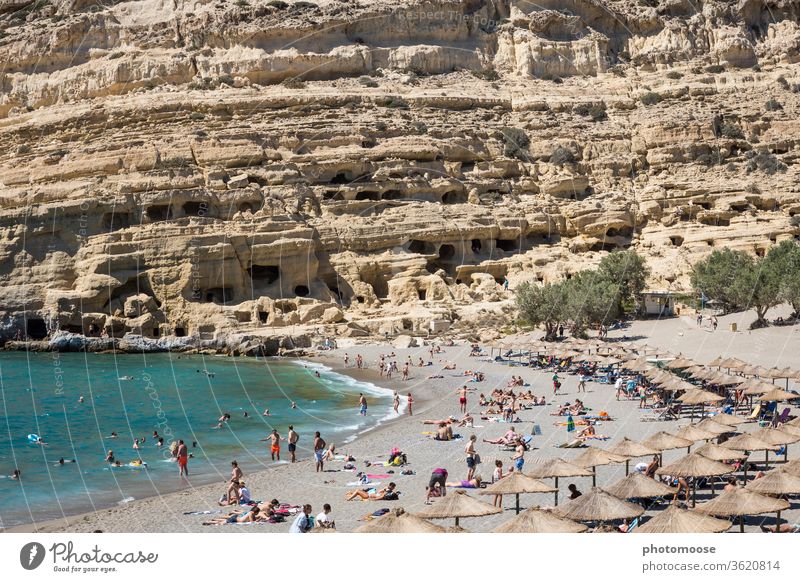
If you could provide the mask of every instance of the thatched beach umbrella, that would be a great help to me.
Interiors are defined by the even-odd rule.
[[[775,445],[780,445],[783,449],[784,455],[784,459],[788,461],[788,445],[800,441],[800,434],[783,431],[778,428],[773,428],[767,427],[752,433],[754,437],[770,444]],[[768,450],[765,453],[765,463],[768,467]]]
[[[561,517],[578,521],[585,521],[602,522],[623,519],[633,519],[643,514],[644,510],[641,506],[622,500],[597,487],[593,487],[589,492],[554,509],[555,513]]]
[[[646,357],[641,357],[631,360],[623,364],[623,368],[628,370],[634,372],[644,373],[654,369],[654,365],[650,362],[648,362]]]
[[[663,466],[656,470],[656,475],[667,475],[675,477],[695,477],[692,486],[692,503],[695,504],[696,496],[696,478],[717,476],[733,472],[733,467],[717,461],[712,460],[696,453],[692,453],[683,457],[668,465]]]
[[[494,514],[501,513],[503,509],[488,504],[466,494],[462,491],[456,491],[456,492],[441,498],[433,504],[416,513],[417,517],[429,519],[440,519],[455,518],[455,525],[458,526],[460,518],[477,517],[481,517]]]
[[[652,435],[643,441],[642,444],[647,447],[658,450],[660,452],[667,450],[690,447],[693,443],[693,441],[674,435],[664,431],[660,431]]]
[[[731,490],[722,492],[718,497],[697,505],[695,510],[704,514],[725,517],[731,517],[736,516],[740,517],[740,531],[744,532],[744,515],[755,515],[783,511],[791,506],[787,501],[766,496],[740,488],[736,488]]]
[[[774,445],[763,440],[749,433],[743,433],[724,442],[724,447],[732,449],[750,452],[755,451],[765,451],[765,462],[768,461],[768,457],[769,451],[777,451],[781,448],[780,445]],[[746,484],[747,478],[748,466],[746,462],[743,480]]]
[[[570,461],[577,466],[585,468],[591,467],[592,471],[592,486],[596,486],[596,467],[606,465],[625,462],[627,457],[613,454],[601,449],[593,447],[588,447],[578,456]]]
[[[636,472],[621,479],[605,489],[605,491],[621,499],[632,499],[660,497],[675,494],[675,489],[668,486],[660,481],[646,476],[640,473]]]
[[[709,459],[717,461],[728,461],[743,460],[747,458],[747,454],[713,443],[707,443],[696,449],[695,452]]]
[[[719,362],[719,366],[728,369],[738,369],[739,367],[746,366],[748,362],[745,362],[739,359],[734,357],[730,357],[723,360]]]
[[[800,459],[795,459],[784,464],[781,468],[781,470],[788,473],[796,476],[800,476]]]
[[[575,465],[559,458],[549,459],[541,463],[533,463],[528,472],[528,476],[535,479],[554,478],[555,482],[555,505],[558,506],[558,478],[563,477],[592,476],[592,472],[584,468]]]
[[[713,376],[707,380],[708,383],[720,386],[732,386],[741,384],[746,380],[742,377],[738,376],[734,376],[721,373],[718,373]]]
[[[742,389],[744,394],[750,396],[765,394],[775,389],[774,385],[757,378],[751,378],[742,383],[738,389]]]
[[[695,365],[695,362],[686,358],[679,357],[674,360],[666,364],[668,368],[677,369],[684,369],[689,368]]]
[[[587,526],[570,520],[561,518],[548,511],[543,510],[537,507],[528,509],[523,512],[504,524],[494,529],[493,532],[500,533],[580,533],[585,532],[588,528]]]
[[[626,464],[626,476],[629,472],[629,459],[660,454],[661,451],[651,448],[625,437],[624,439],[606,450],[611,454],[627,457]]]
[[[686,393],[685,393],[678,398],[678,401],[690,405],[703,404],[721,401],[725,399],[723,396],[715,393],[697,388],[693,386],[692,389],[687,389]]]
[[[516,514],[520,513],[519,495],[526,493],[546,493],[557,492],[556,488],[550,486],[543,482],[528,476],[519,471],[514,471],[507,476],[479,491],[479,495],[499,495],[514,494],[516,497]]]
[[[800,476],[795,475],[782,469],[774,469],[765,473],[763,477],[754,480],[748,483],[745,487],[746,490],[768,495],[792,495],[800,493]]]
[[[443,533],[446,531],[444,527],[439,526],[420,518],[405,512],[402,508],[398,508],[393,511],[371,521],[355,530],[356,533]]]
[[[710,366],[715,367],[720,367],[721,363],[722,363],[723,359],[721,356],[717,356],[719,357],[715,358],[706,365]]]
[[[681,509],[674,505],[670,505],[667,509],[662,511],[634,530],[634,533],[719,533],[728,530],[731,526],[731,522],[700,514],[693,511]]]
[[[679,437],[691,442],[691,443],[687,448],[687,453],[691,451],[691,445],[698,441],[708,441],[718,436],[718,434],[702,429],[695,425],[688,425],[681,428],[675,432],[675,436]]]
[[[758,397],[761,401],[773,402],[774,401],[776,402],[792,400],[800,398],[797,394],[776,388],[766,393],[762,394]]]
[[[734,427],[747,421],[745,419],[738,416],[726,413],[720,413],[707,418],[717,423]]]
[[[714,418],[716,417],[709,417],[693,426],[699,429],[713,434],[717,436],[730,433],[735,432],[734,426],[718,422]]]

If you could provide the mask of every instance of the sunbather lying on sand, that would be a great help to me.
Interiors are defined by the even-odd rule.
[[[519,435],[512,426],[502,437],[493,440],[483,439],[483,442],[491,444],[501,444],[505,445],[510,444],[515,442],[519,439]]]
[[[372,489],[364,490],[354,490],[346,493],[346,500],[349,501],[358,498],[362,500],[397,500],[399,493],[395,491],[396,485],[394,482],[390,482],[387,487],[376,490]]]
[[[261,512],[258,506],[254,506],[244,513],[235,512],[231,513],[226,516],[213,519],[207,522],[203,522],[203,525],[220,525],[228,523],[237,523],[260,522],[267,521],[267,516]]]
[[[481,488],[481,477],[476,475],[473,479],[469,480],[465,480],[453,482],[446,482],[446,487],[457,488]]]

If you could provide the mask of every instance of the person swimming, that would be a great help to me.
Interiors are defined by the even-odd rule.
[[[68,459],[60,458],[59,461],[54,465],[64,465],[70,463],[74,463],[77,461],[73,459]]]
[[[262,416],[271,416],[269,408],[266,408],[262,414]]]
[[[83,403],[84,401],[84,397],[85,396],[81,395],[78,400],[79,403]]]
[[[294,402],[291,403],[291,408],[293,409],[297,409],[297,404]]]

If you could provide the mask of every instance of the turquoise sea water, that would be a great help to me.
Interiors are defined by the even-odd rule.
[[[275,428],[285,437],[289,423],[301,434],[297,457],[308,458],[314,431],[319,430],[327,441],[338,444],[392,416],[390,391],[337,374],[318,364],[280,360],[167,354],[132,355],[64,354],[14,352],[0,355],[0,528],[84,512],[188,487],[179,479],[177,465],[171,461],[168,446],[172,440],[183,439],[193,456],[189,463],[191,483],[195,485],[227,479],[232,459],[237,459],[246,474],[270,466],[268,442],[258,442]],[[358,392],[364,392],[370,403],[367,418],[358,414]],[[126,466],[111,468],[104,458],[109,448]],[[232,417],[221,429],[215,428],[219,417],[227,411]],[[126,464],[139,457],[149,465],[144,470]],[[47,445],[43,446],[29,442],[28,434],[40,435]],[[138,453],[131,447],[135,437],[147,438]],[[154,430],[165,439],[164,449],[155,447]],[[18,481],[6,477],[19,467],[23,477]],[[59,458],[77,460],[60,466]],[[282,458],[288,458],[285,441],[282,445]],[[272,415],[261,416],[267,407]]]

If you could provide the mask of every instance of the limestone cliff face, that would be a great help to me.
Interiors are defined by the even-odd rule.
[[[357,335],[423,328],[433,318],[475,323],[507,310],[512,297],[500,283],[556,279],[590,266],[612,249],[634,247],[650,260],[656,288],[686,289],[688,268],[717,245],[763,253],[774,242],[800,235],[796,161],[800,141],[798,59],[800,0],[691,1],[538,0],[333,1],[306,2],[145,0],[102,6],[82,0],[0,0],[0,335],[8,339],[27,324],[32,337],[49,329],[142,336],[201,335],[330,324],[338,334]]]

